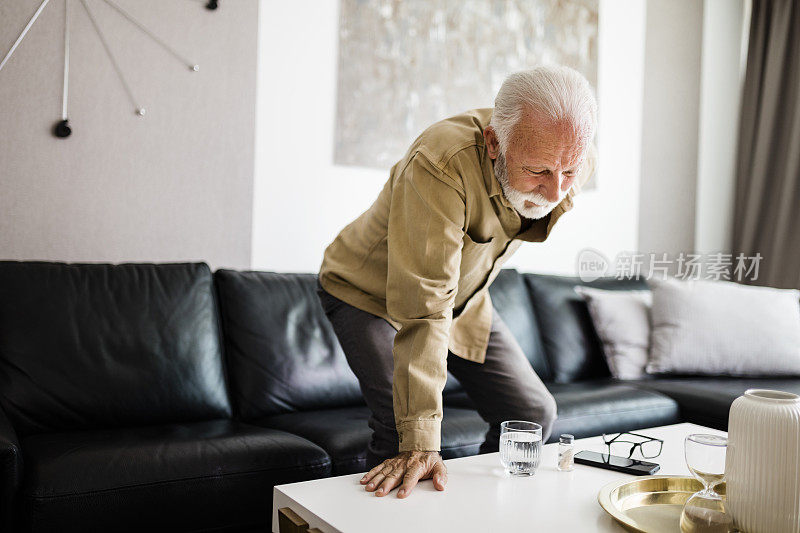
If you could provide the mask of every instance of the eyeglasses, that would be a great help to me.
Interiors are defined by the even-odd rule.
[[[661,454],[663,445],[663,440],[639,434],[627,432],[612,434],[603,434],[603,440],[609,450],[609,454],[631,458],[637,447],[643,458],[649,459],[657,457]],[[629,440],[632,436],[642,440],[635,441]]]

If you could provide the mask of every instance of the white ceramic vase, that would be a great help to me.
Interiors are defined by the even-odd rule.
[[[764,389],[750,389],[734,401],[729,412],[728,445],[726,461],[727,508],[738,528],[747,533],[800,533],[800,406],[800,396],[791,393]]]

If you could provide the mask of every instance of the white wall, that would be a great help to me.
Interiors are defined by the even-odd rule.
[[[745,0],[705,0],[703,26],[701,96],[699,128],[699,147],[697,177],[696,224],[694,238],[695,250],[702,253],[729,251],[731,247],[737,147],[742,85],[749,25],[749,15],[745,12],[749,5]]]
[[[324,249],[341,228],[370,206],[389,174],[369,169],[333,165],[333,145],[331,141],[335,117],[338,28],[338,1],[302,0],[287,2],[280,0],[261,0],[259,12],[259,58],[253,222],[252,267],[261,270],[318,272]]]
[[[69,112],[73,133],[68,139],[57,139],[49,132],[61,113],[64,1],[51,1],[0,74],[0,259],[32,259],[78,261],[164,261],[205,260],[215,267],[247,268],[250,261],[256,82],[257,0],[223,2],[217,11],[206,10],[200,2],[149,0],[119,0],[120,5],[175,48],[201,65],[198,73],[192,73],[101,1],[90,3],[136,95],[148,111],[144,118],[137,117],[80,3],[73,1]],[[0,0],[0,57],[4,56],[41,1],[37,0]]]
[[[260,11],[258,96],[252,268],[282,271],[317,271],[324,249],[340,229],[370,205],[388,177],[388,172],[332,165],[331,133],[334,125],[337,50],[338,2],[305,0],[288,3],[275,0],[262,0]],[[617,252],[635,247],[637,236],[639,156],[645,13],[645,0],[625,2],[601,0],[599,27],[599,152],[598,189],[577,196],[574,209],[562,218],[547,243],[524,245],[508,263],[521,269],[573,273],[579,249],[591,246],[613,257]],[[475,107],[486,106],[486,102],[476,102]]]
[[[649,0],[647,10],[647,36],[642,147],[642,161],[638,251],[645,253],[714,252],[729,251],[732,226],[738,122],[749,17],[745,14],[749,3],[745,0]]]
[[[701,52],[703,21],[703,3],[696,0],[649,0],[647,8],[647,28],[642,147],[641,185],[638,250],[645,253],[650,252],[674,254],[681,251],[691,251],[694,247],[698,137],[698,119],[700,106]]]

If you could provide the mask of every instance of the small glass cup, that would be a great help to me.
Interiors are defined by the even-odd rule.
[[[714,489],[725,480],[725,464],[727,444],[727,438],[718,435],[698,434],[693,434],[686,437],[685,442],[685,456],[687,465],[691,473],[702,483],[704,488],[690,497],[686,502],[682,511],[680,521],[681,531],[685,533],[729,533],[735,531],[732,518],[727,512],[723,497]]]
[[[505,470],[512,475],[534,475],[540,463],[542,442],[542,426],[536,423],[527,421],[512,420],[502,422],[499,449],[501,462]]]

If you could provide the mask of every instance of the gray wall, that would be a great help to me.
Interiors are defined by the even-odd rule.
[[[215,267],[244,268],[250,266],[255,113],[258,0],[227,1],[215,12],[207,11],[200,0],[115,0],[119,4],[201,67],[199,73],[192,73],[99,0],[88,0],[147,115],[137,118],[78,0],[72,0],[72,48],[69,115],[74,134],[66,140],[54,138],[49,131],[61,114],[63,0],[52,0],[0,75],[0,259],[37,259],[79,261],[154,261],[205,260]],[[0,5],[0,58],[4,55],[41,1],[37,0],[1,0]]]

